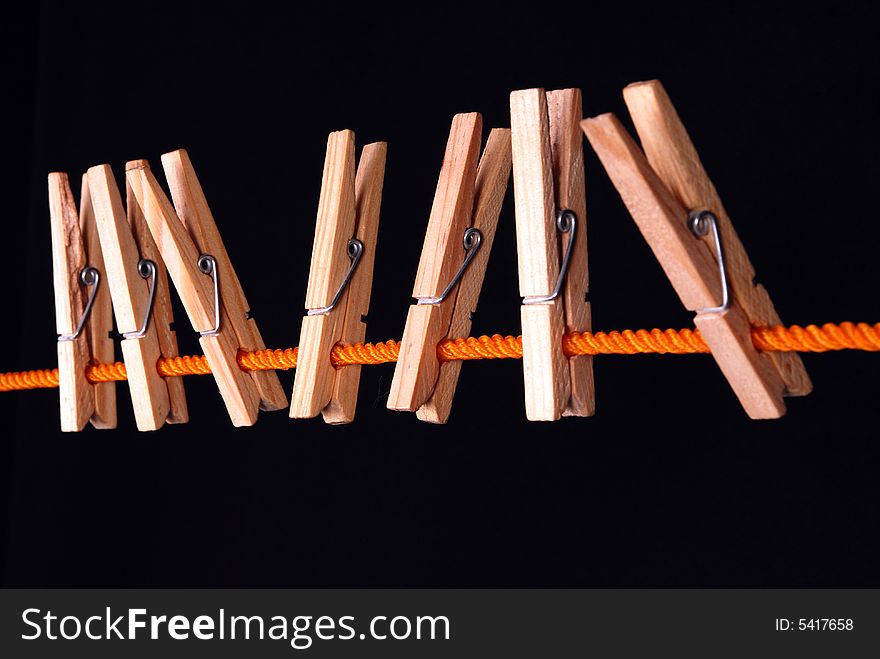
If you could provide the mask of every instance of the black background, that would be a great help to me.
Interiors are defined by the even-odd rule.
[[[587,116],[613,110],[629,125],[620,91],[629,81],[662,78],[785,322],[878,321],[876,250],[878,242],[878,43],[869,17],[837,4],[792,12],[754,5],[610,9],[537,3],[526,11],[507,5],[482,15],[473,6],[399,10],[287,9],[254,3],[189,5],[51,3],[9,18],[4,29],[4,278],[2,371],[52,366],[56,362],[45,173],[66,170],[74,180],[92,164],[110,162],[120,177],[124,161],[188,148],[268,345],[294,346],[299,333],[326,137],[330,130],[353,128],[361,145],[379,139],[390,142],[368,340],[400,338],[451,114],[481,110],[486,127],[509,125],[508,93],[516,88],[580,86]],[[358,419],[345,428],[264,413],[254,428],[232,429],[211,377],[186,379],[192,422],[145,435],[135,432],[126,385],[119,384],[119,430],[58,433],[57,391],[1,394],[0,529],[5,529],[3,584],[13,586],[879,586],[877,356],[856,352],[805,356],[816,392],[789,402],[789,415],[780,421],[749,422],[709,356],[597,357],[597,417],[541,424],[525,423],[520,361],[466,363],[449,425],[437,428],[384,408],[393,365],[363,368]],[[588,226],[595,329],[688,326],[691,321],[587,145]],[[512,200],[509,192],[473,332],[517,334],[519,316]],[[198,352],[197,343],[179,306],[177,324],[182,353]],[[289,391],[293,373],[280,374]]]

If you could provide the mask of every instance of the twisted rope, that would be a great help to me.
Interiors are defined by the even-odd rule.
[[[778,351],[821,352],[848,349],[880,352],[880,324],[843,322],[839,324],[828,323],[821,326],[753,327],[750,335],[756,349],[763,352]],[[698,330],[650,330],[570,333],[563,337],[563,350],[567,356],[610,354],[692,354],[710,352]],[[439,361],[522,358],[522,337],[496,335],[443,340],[437,347]],[[390,340],[385,342],[348,345],[336,344],[331,353],[331,362],[338,367],[396,362],[399,342]],[[245,371],[295,369],[297,358],[297,348],[239,351],[238,364]],[[58,387],[58,369],[44,369],[0,374],[0,391],[8,391]],[[210,368],[205,357],[200,355],[159,359],[157,371],[164,377],[209,374]],[[112,364],[92,364],[87,367],[86,378],[93,383],[126,380],[125,364],[117,362]]]

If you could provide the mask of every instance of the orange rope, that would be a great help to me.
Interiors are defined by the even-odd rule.
[[[880,323],[874,324],[845,322],[838,324],[828,323],[822,326],[752,327],[752,342],[759,351],[822,352],[847,349],[880,352]],[[650,330],[570,333],[563,338],[563,349],[567,356],[609,354],[689,354],[710,352],[698,330]],[[522,337],[496,335],[443,340],[436,349],[440,361],[522,358]],[[399,343],[390,339],[385,342],[334,346],[330,359],[335,366],[378,364],[397,361]],[[238,356],[239,366],[246,371],[296,368],[297,348],[241,351]],[[21,372],[0,373],[0,391],[58,387],[58,369],[45,369]],[[185,356],[159,359],[157,371],[166,377],[211,373],[205,356]],[[87,367],[86,377],[92,383],[126,380],[126,371],[123,362],[110,364],[94,364]]]

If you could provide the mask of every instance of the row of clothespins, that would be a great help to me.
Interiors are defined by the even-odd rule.
[[[641,141],[641,149],[611,113],[583,121],[580,89],[515,91],[510,98],[511,129],[492,128],[481,156],[482,120],[478,113],[458,114],[453,119],[425,237],[388,402],[389,409],[415,411],[421,420],[442,423],[448,419],[462,362],[439,362],[435,349],[442,339],[468,336],[512,169],[521,307],[526,417],[532,420],[554,420],[563,415],[590,416],[595,412],[591,356],[566,357],[561,346],[564,333],[590,330],[583,139],[585,133],[686,308],[696,312],[695,323],[747,413],[754,418],[776,418],[785,412],[783,396],[808,394],[812,386],[797,352],[758,353],[750,341],[750,327],[782,324],[764,287],[754,284],[754,270],[685,129],[659,81],[628,85],[623,94]],[[275,371],[241,371],[236,360],[238,351],[266,348],[188,155],[180,150],[161,156],[171,200],[144,159],[127,163],[125,206],[109,165],[92,166],[84,177],[78,212],[65,173],[49,174],[62,430],[79,431],[90,421],[98,429],[116,426],[115,382],[90,384],[85,374],[88,363],[114,361],[111,314],[115,314],[138,429],[150,430],[189,419],[181,377],[160,377],[155,366],[160,357],[177,357],[168,279],[169,274],[202,347],[234,426],[253,425],[260,411],[289,407]],[[362,343],[370,299],[386,158],[386,143],[366,144],[355,167],[355,134],[347,130],[329,134],[294,385],[289,406],[291,418],[322,416],[329,423],[347,423],[354,419],[360,367],[333,368],[329,354],[336,343]]]

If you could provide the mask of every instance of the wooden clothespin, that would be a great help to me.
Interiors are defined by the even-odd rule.
[[[355,134],[348,129],[329,134],[325,160],[306,299],[307,315],[303,318],[290,411],[291,418],[311,418],[322,412],[325,422],[333,424],[349,423],[354,419],[359,383],[360,365],[336,370],[330,360],[330,353],[336,343],[358,343],[365,339],[366,326],[362,319],[369,310],[387,146],[384,142],[365,145],[355,173]]]
[[[156,364],[160,357],[178,356],[176,334],[171,330],[172,316],[166,270],[138,207],[129,190],[127,217],[110,165],[99,165],[89,169],[87,175],[99,238],[105,262],[106,282],[112,299],[118,332],[124,337],[121,344],[137,427],[142,431],[156,430],[166,423],[183,423],[189,420],[182,378],[178,377],[163,378],[157,371]]]
[[[462,362],[439,362],[436,350],[441,339],[467,337],[482,285],[511,170],[510,130],[496,128],[491,131],[482,156],[477,163],[481,141],[482,119],[479,113],[457,114],[453,120],[429,220],[413,292],[417,302],[409,310],[388,401],[388,409],[415,411],[420,420],[444,424],[448,419]]]
[[[216,261],[216,270],[221,291],[221,305],[240,349],[250,351],[266,349],[255,319],[251,317],[250,307],[242,286],[230,259],[188,154],[183,148],[163,155],[161,159],[177,214],[189,232],[200,253],[212,255]],[[260,401],[260,409],[271,411],[287,408],[288,402],[275,370],[251,371],[251,377],[256,386]]]
[[[86,379],[86,366],[92,362],[112,363],[115,357],[113,342],[109,335],[112,329],[111,300],[87,180],[83,178],[79,213],[76,206],[66,173],[49,173],[48,180],[56,318],[56,329],[58,333],[58,361],[61,429],[68,432],[82,430],[89,421],[98,429],[113,429],[117,423],[115,382],[91,383]]]
[[[751,341],[750,326],[782,324],[765,289],[754,281],[755,271],[677,113],[659,80],[629,85],[623,93],[646,153],[644,154],[612,113],[583,121],[583,129],[630,212],[687,309],[696,311],[695,322],[718,364],[749,416],[757,419],[781,417],[785,411],[783,396],[806,395],[812,387],[798,353],[758,353]]]
[[[240,369],[236,358],[239,348],[250,350],[265,348],[254,321],[247,316],[247,303],[199,184],[185,151],[179,150],[162,156],[177,211],[164,193],[146,161],[132,161],[126,165],[127,179],[194,328],[200,335],[200,342],[234,425],[241,426],[255,424],[260,407],[270,410],[286,407],[287,401],[274,372],[266,371],[246,373]]]
[[[514,91],[510,99],[519,278],[523,302],[521,310],[526,417],[530,420],[555,420],[563,416],[591,416],[595,410],[592,359],[588,356],[567,358],[563,352],[562,340],[565,333],[591,330],[591,310],[587,300],[588,280],[585,191],[582,140],[578,125],[582,116],[580,89],[568,89],[546,92],[542,89]]]

